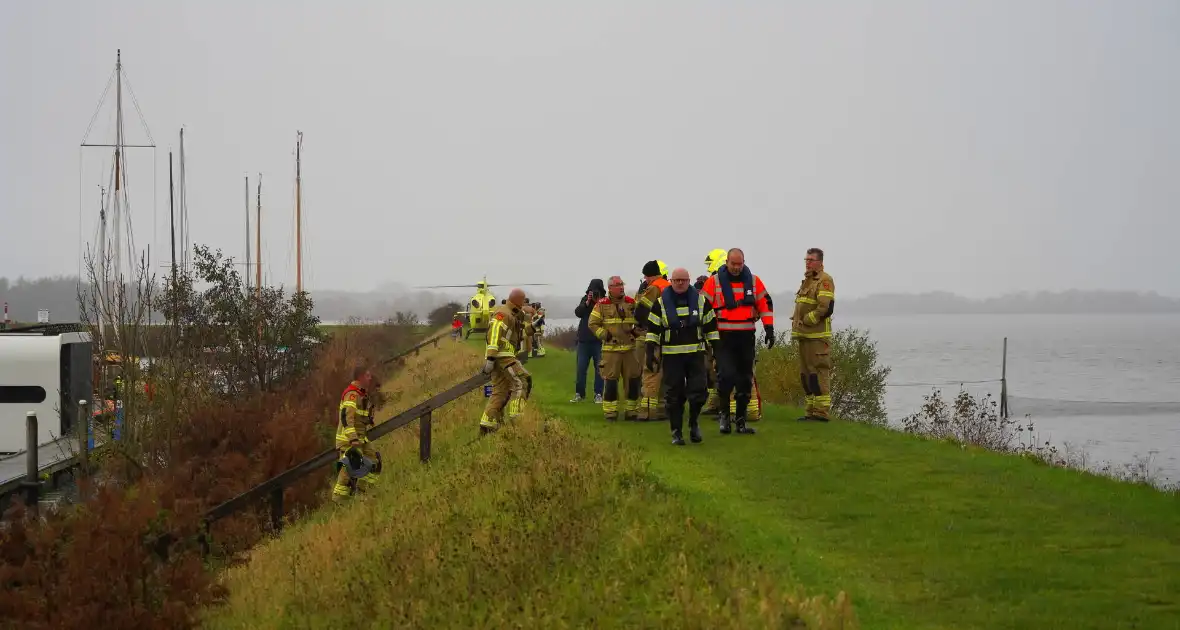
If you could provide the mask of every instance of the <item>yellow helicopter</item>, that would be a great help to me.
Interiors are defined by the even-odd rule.
[[[464,307],[465,310],[457,312],[456,315],[465,316],[467,327],[464,338],[468,337],[474,332],[483,332],[487,330],[492,311],[497,305],[496,297],[489,289],[489,287],[498,286],[522,287],[527,286],[548,286],[548,283],[506,284],[490,284],[486,282],[486,274],[481,281],[473,285],[446,285],[418,286],[413,288],[420,289],[475,288],[476,292],[469,298]]]

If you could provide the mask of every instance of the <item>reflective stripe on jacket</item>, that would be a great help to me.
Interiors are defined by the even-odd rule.
[[[485,350],[485,358],[515,358],[516,348],[521,343],[523,332],[519,324],[520,312],[511,304],[497,306],[490,318],[488,328],[485,334],[486,345]]]
[[[613,300],[609,297],[603,298],[596,303],[590,315],[588,324],[591,331],[597,338],[603,341],[602,351],[630,351],[634,349],[634,337],[633,330],[635,326],[634,313],[636,306],[636,301],[629,296],[624,295],[619,300]],[[607,338],[608,331],[610,338],[609,342]]]
[[[336,448],[347,448],[353,440],[358,440],[362,443],[368,442],[367,429],[372,423],[370,400],[367,392],[354,380],[343,392],[338,409],[338,422],[335,440]]]
[[[703,293],[698,293],[696,306],[698,321],[696,326],[671,329],[664,307],[664,301],[658,299],[653,302],[651,311],[648,316],[646,342],[659,344],[662,355],[681,354],[704,352],[707,342],[719,340],[718,323],[714,311]],[[689,318],[692,313],[688,304],[676,305],[677,316],[683,319]]]
[[[759,276],[753,275],[754,306],[739,304],[733,309],[726,309],[721,282],[730,280],[735,300],[740,302],[745,292],[745,288],[740,279],[733,281],[727,270],[723,268],[708,278],[700,291],[708,298],[716,314],[718,330],[722,332],[733,331],[754,331],[760,318],[764,326],[774,326],[773,301]]]
[[[796,295],[794,311],[792,317],[792,338],[805,339],[827,339],[832,337],[831,317],[834,312],[834,282],[831,276],[824,271],[814,273],[807,272]]]

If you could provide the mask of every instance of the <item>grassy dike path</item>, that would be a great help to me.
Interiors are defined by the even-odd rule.
[[[857,627],[847,599],[827,597],[797,588],[741,552],[742,541],[718,526],[722,521],[702,518],[647,469],[640,452],[578,433],[571,422],[547,414],[541,405],[530,405],[521,419],[495,436],[477,440],[477,422],[485,400],[478,391],[434,412],[432,462],[424,466],[417,461],[416,422],[377,441],[385,462],[381,485],[371,494],[319,510],[288,525],[282,536],[258,545],[242,563],[222,573],[229,600],[204,612],[204,628],[700,628],[805,628],[850,630]],[[473,374],[482,364],[482,342],[456,343],[447,340],[413,358],[383,388],[390,398],[379,420],[409,407]],[[529,363],[529,367],[557,367],[562,355]]]
[[[694,519],[717,523],[737,539],[740,559],[754,559],[777,579],[829,591],[847,590],[863,628],[1180,628],[1180,499],[1156,491],[1002,455],[922,439],[855,423],[796,423],[797,410],[770,405],[754,436],[719,435],[714,419],[703,423],[704,443],[674,448],[666,423],[605,423],[598,404],[571,404],[575,365],[570,352],[551,349],[547,357],[527,363],[536,380],[532,402],[582,433],[621,450],[640,453],[659,482],[672,490]]]

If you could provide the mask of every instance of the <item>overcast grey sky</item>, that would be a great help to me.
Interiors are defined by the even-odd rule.
[[[264,268],[271,281],[293,284],[294,141],[296,129],[304,131],[305,279],[309,287],[366,290],[391,280],[417,284],[473,282],[486,271],[491,282],[551,282],[549,293],[580,293],[589,277],[621,274],[633,284],[645,260],[656,257],[700,274],[705,253],[715,247],[743,246],[751,268],[779,291],[797,287],[805,248],[821,246],[842,295],[944,289],[975,297],[1019,290],[1082,288],[1146,289],[1180,296],[1180,3],[1172,1],[842,2],[405,2],[381,1],[5,2],[0,23],[0,277],[77,273],[79,236],[90,242],[97,222],[98,184],[108,182],[109,154],[78,147],[121,47],[126,71],[157,145],[155,217],[151,150],[132,150],[128,165],[137,245],[166,262],[168,154],[184,124],[192,237],[239,257],[244,253],[243,175],[263,173]],[[107,102],[90,141],[110,140],[114,112]],[[134,108],[126,105],[128,142],[144,141]]]

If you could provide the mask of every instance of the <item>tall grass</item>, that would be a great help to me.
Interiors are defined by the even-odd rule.
[[[414,462],[415,435],[399,430],[378,443],[388,463],[381,486],[371,494],[332,509],[325,509],[255,551],[249,564],[227,570],[223,583],[230,593],[228,604],[211,609],[205,623],[211,628],[344,627],[629,627],[724,628],[783,627],[854,628],[855,622],[848,599],[810,598],[779,583],[753,564],[733,558],[729,533],[697,519],[646,468],[645,462],[631,450],[577,436],[560,419],[543,415],[531,404],[518,422],[487,438],[475,439],[483,397],[476,393],[434,412],[436,455],[427,467]],[[470,344],[448,344],[424,366],[410,367],[398,377],[409,387],[437,388],[470,374],[480,363]]]

